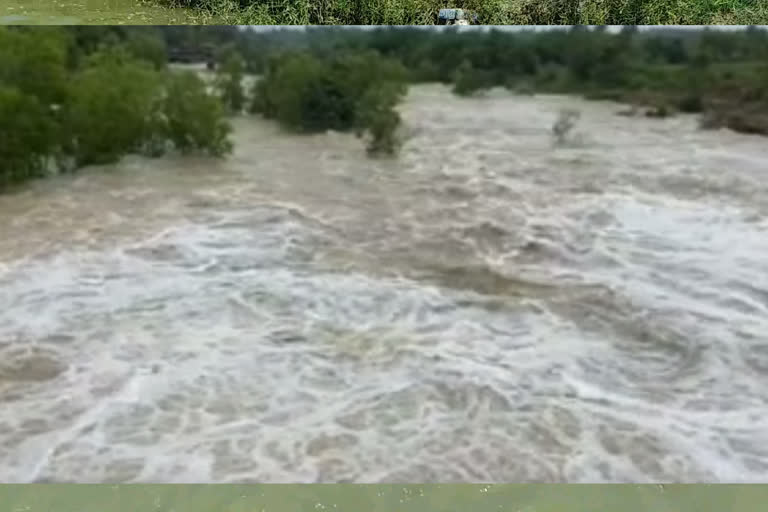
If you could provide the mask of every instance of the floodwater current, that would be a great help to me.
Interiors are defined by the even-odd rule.
[[[414,86],[402,110],[410,136],[398,160],[369,160],[359,139],[335,133],[304,137],[282,133],[273,124],[253,118],[234,119],[235,154],[223,162],[191,157],[129,158],[119,164],[42,182],[0,198],[0,481],[159,482],[763,482],[768,470],[768,149],[765,138],[724,131],[699,131],[695,116],[662,120],[616,116],[619,105],[553,96],[514,96],[498,90],[484,98],[458,99],[440,86]],[[552,126],[563,108],[581,110],[581,118],[565,144],[553,143]]]

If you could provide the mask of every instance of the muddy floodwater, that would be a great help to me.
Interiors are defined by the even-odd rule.
[[[514,96],[498,90],[485,98],[458,99],[439,86],[414,87],[402,109],[410,137],[397,161],[370,160],[355,137],[332,133],[308,137],[283,134],[271,123],[251,118],[235,119],[235,154],[225,162],[194,158],[128,159],[118,165],[46,181],[0,199],[0,481],[285,482],[650,482],[758,482],[768,474],[768,140],[726,131],[698,131],[695,116],[662,120],[616,116],[620,105],[551,96]],[[564,145],[553,143],[552,126],[562,108],[580,109],[581,117]]]
[[[47,24],[63,25],[70,24],[154,24],[158,25],[194,23],[196,21],[189,10],[181,9],[168,9],[146,0],[0,0],[0,24],[20,24],[24,25]]]

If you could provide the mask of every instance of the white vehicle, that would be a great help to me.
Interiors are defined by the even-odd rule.
[[[445,8],[447,9],[439,9],[437,25],[470,25],[471,23],[467,18],[463,9]],[[473,20],[476,24],[477,19],[477,15],[473,15]]]

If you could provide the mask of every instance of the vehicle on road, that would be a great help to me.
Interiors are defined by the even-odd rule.
[[[439,25],[467,25],[478,24],[478,18],[476,14],[467,13],[464,9],[449,8],[439,9],[437,23]]]

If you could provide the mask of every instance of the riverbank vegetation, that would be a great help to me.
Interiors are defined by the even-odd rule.
[[[77,27],[73,28],[0,29],[0,57],[6,65],[0,71],[0,188],[50,174],[75,171],[83,166],[113,163],[129,153],[157,157],[173,150],[222,156],[231,151],[229,115],[241,115],[244,110],[273,119],[289,130],[307,133],[330,131],[353,132],[366,139],[370,155],[392,155],[397,149],[400,118],[395,108],[406,94],[408,73],[397,60],[383,57],[375,51],[347,50],[328,57],[300,49],[260,63],[248,62],[238,48],[235,29],[206,31],[204,37],[197,39],[195,27],[164,31],[155,28]],[[196,72],[168,68],[169,55],[181,45],[200,40],[208,41],[219,67],[210,85]],[[250,90],[245,90],[245,73],[259,66],[263,75]]]
[[[628,25],[683,24],[694,25],[750,23],[757,24],[768,24],[768,5],[750,0],[691,0],[687,1],[669,0],[457,0],[447,4],[442,0],[235,0],[155,0],[163,5],[188,7],[206,14],[209,18],[236,25],[310,25],[319,24],[362,25],[429,25],[435,23],[438,10],[446,7],[463,8],[477,15],[480,22],[486,25],[570,25],[583,24]]]
[[[677,27],[645,29],[627,25],[618,31],[599,26],[594,28],[575,26],[567,29],[533,30],[424,29],[391,27],[372,30],[316,28],[298,32],[288,31],[243,36],[243,52],[251,55],[251,64],[257,72],[264,67],[266,56],[283,52],[287,48],[302,48],[322,57],[338,51],[364,48],[401,62],[408,71],[410,82],[441,82],[450,85],[459,96],[472,96],[494,87],[504,87],[515,93],[546,93],[579,94],[589,98],[619,101],[638,107],[623,112],[665,117],[680,112],[702,114],[703,127],[728,127],[741,132],[768,134],[768,31],[758,27],[725,30]]]
[[[56,28],[0,29],[0,103],[0,188],[53,173],[72,172],[86,165],[111,163],[130,153],[158,156],[174,148],[181,151],[196,151],[219,156],[232,149],[227,138],[230,130],[217,98],[210,96],[200,78],[192,74],[172,75],[165,68],[165,60],[156,59],[163,40],[146,41],[142,32],[134,33],[122,40],[103,39],[90,46],[88,37],[89,33]]]
[[[224,27],[72,27],[0,28],[0,177],[0,187],[54,172],[71,172],[85,165],[110,163],[129,153],[157,156],[173,151],[223,155],[231,150],[229,115],[259,115],[277,122],[286,129],[304,134],[332,130],[355,133],[366,139],[371,154],[393,154],[398,150],[400,118],[397,109],[411,83],[442,82],[463,98],[474,96],[492,88],[506,88],[510,94],[563,93],[632,104],[622,115],[670,116],[679,112],[700,114],[703,128],[727,127],[742,132],[768,135],[768,31],[753,26],[734,30],[624,27],[619,31],[579,26],[551,30],[382,28],[370,30],[326,27],[303,30],[253,30]],[[218,68],[211,81],[202,81],[199,72],[182,72],[167,65],[169,60],[191,55],[214,60]]]
[[[263,78],[257,82],[254,88],[252,111],[279,122],[287,128],[306,133],[334,130],[343,132],[354,131],[359,136],[368,138],[368,151],[372,154],[393,154],[398,146],[396,132],[401,120],[395,108],[407,91],[407,72],[399,62],[370,51],[342,52],[328,58],[319,58],[307,52],[282,54],[269,60],[265,66]]]

